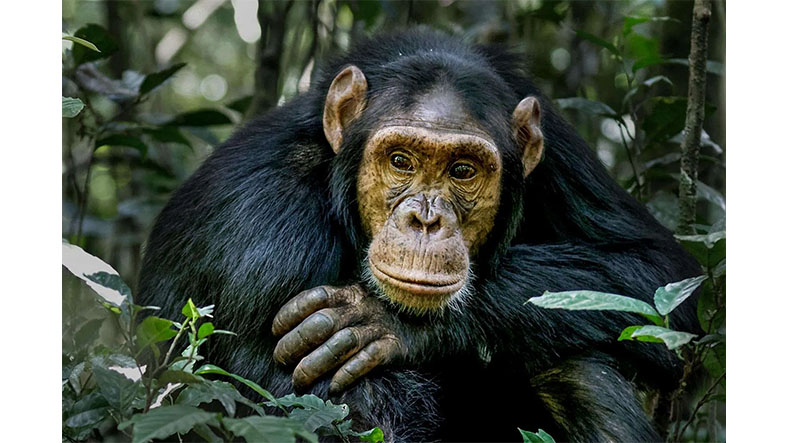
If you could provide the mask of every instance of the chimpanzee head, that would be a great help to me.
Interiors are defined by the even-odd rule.
[[[360,223],[369,243],[362,270],[385,297],[407,310],[419,313],[439,309],[457,302],[468,289],[471,279],[471,264],[490,240],[492,230],[506,229],[509,220],[500,220],[501,207],[506,206],[506,216],[510,218],[512,203],[505,193],[515,191],[511,176],[519,176],[519,182],[534,169],[541,159],[544,147],[540,123],[540,105],[535,97],[526,97],[517,102],[509,99],[510,91],[496,75],[477,60],[448,59],[426,47],[423,52],[401,57],[386,64],[384,73],[376,66],[365,70],[355,65],[344,66],[328,87],[323,113],[323,127],[326,138],[335,153],[342,156],[345,150],[356,150],[355,160],[358,164],[355,187]],[[364,70],[374,72],[369,78]]]

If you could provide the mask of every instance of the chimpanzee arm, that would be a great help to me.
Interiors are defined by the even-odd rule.
[[[634,386],[619,373],[608,356],[592,355],[569,360],[532,378],[531,383],[538,397],[552,416],[563,435],[552,436],[574,442],[620,442],[644,441],[653,442],[663,440],[652,426],[634,392]]]
[[[342,371],[333,377],[339,383],[334,389],[342,389],[376,366],[391,363],[402,363],[408,367],[418,367],[450,357],[480,353],[514,362],[523,367],[526,375],[534,375],[592,349],[618,356],[623,366],[639,373],[643,379],[668,384],[678,379],[681,367],[678,359],[661,344],[616,341],[620,333],[626,326],[644,324],[647,320],[634,314],[609,311],[576,311],[544,309],[525,302],[547,290],[554,291],[587,289],[624,294],[648,301],[661,280],[671,281],[672,270],[660,267],[648,260],[649,252],[642,243],[639,248],[602,251],[589,245],[569,244],[514,246],[502,260],[495,274],[480,284],[475,292],[459,305],[434,314],[415,316],[396,312],[395,305],[382,312],[380,299],[367,296],[346,296],[358,291],[322,289],[306,291],[291,301],[278,315],[274,323],[279,335],[294,327],[279,343],[277,357],[281,361],[297,361],[317,347],[315,351],[303,360],[294,378],[308,383],[323,374],[333,373],[338,364],[348,358],[351,375]],[[384,338],[388,345],[353,355],[363,337],[358,327],[380,329],[373,339]],[[339,361],[322,357],[339,356]],[[299,376],[304,370],[310,377]],[[328,336],[333,338],[320,345]]]

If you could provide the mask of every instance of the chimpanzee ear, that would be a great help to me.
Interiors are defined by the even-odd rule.
[[[323,115],[323,127],[325,135],[334,152],[339,153],[343,138],[343,130],[353,121],[360,116],[366,104],[367,83],[364,75],[361,70],[354,65],[350,65],[344,69],[334,78],[327,93]]]
[[[538,100],[534,97],[526,97],[516,107],[513,114],[514,135],[516,140],[523,150],[522,159],[524,170],[524,176],[528,176],[541,161],[544,149],[543,136],[540,126],[541,111]]]

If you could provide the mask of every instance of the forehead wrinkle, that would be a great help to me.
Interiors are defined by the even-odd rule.
[[[498,149],[489,137],[484,134],[452,128],[439,127],[435,125],[425,125],[424,122],[410,121],[406,126],[402,120],[387,122],[370,138],[370,144],[374,146],[400,146],[421,149],[427,154],[440,152],[449,155],[453,153],[463,154],[474,153],[481,153],[482,160],[493,161],[493,167],[498,167],[501,160]],[[433,152],[425,150],[433,147]],[[442,149],[447,146],[450,149]]]

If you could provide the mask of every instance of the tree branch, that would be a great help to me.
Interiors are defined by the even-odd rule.
[[[686,235],[695,233],[694,225],[696,220],[696,193],[697,169],[700,146],[700,140],[704,119],[708,31],[711,14],[711,0],[695,0],[691,32],[691,47],[688,61],[689,67],[688,102],[684,134],[681,146],[681,168],[679,188],[679,221],[677,233]]]

